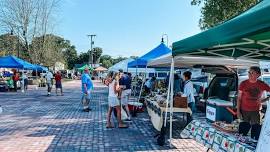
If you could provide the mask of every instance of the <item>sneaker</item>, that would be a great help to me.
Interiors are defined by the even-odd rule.
[[[91,110],[87,109],[83,109],[84,112],[89,112]]]
[[[123,121],[132,121],[130,120],[132,119],[128,118]]]

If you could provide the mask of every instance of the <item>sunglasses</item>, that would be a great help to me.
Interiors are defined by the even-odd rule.
[[[252,71],[248,71],[248,74],[252,75],[253,74],[259,74],[256,72]]]

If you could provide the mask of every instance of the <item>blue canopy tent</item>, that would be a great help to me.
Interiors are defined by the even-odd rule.
[[[45,67],[40,65],[34,65],[35,67],[34,71],[35,70],[36,70],[40,72],[41,71],[48,71],[48,68]]]
[[[128,67],[132,67],[145,68],[147,65],[148,61],[149,61],[170,53],[170,55],[172,51],[163,43],[163,42],[155,48],[153,49],[149,52],[144,55],[133,61],[128,63]]]
[[[4,57],[0,57],[0,68],[10,68],[25,69],[31,70],[35,69],[35,66],[32,64],[28,62],[14,56],[6,56]]]
[[[147,63],[151,60],[155,59],[167,54],[171,54],[172,53],[171,49],[170,49],[165,45],[163,41],[162,41],[160,45],[153,49],[149,52],[139,58],[134,61],[128,63],[128,68],[134,67],[137,68],[145,68],[145,73],[147,73]],[[145,77],[143,79],[139,95],[138,100],[140,99],[143,87],[143,85],[146,79],[146,74]]]

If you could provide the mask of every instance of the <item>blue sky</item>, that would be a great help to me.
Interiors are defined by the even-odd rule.
[[[162,34],[166,33],[169,38],[169,45],[173,42],[193,35],[199,32],[198,22],[200,15],[200,9],[196,6],[190,6],[190,0],[64,0],[64,1],[59,18],[60,22],[57,27],[57,34],[58,34],[70,40],[72,44],[74,44],[79,52],[86,52],[90,47],[90,41],[86,35],[89,34],[97,34],[95,41],[95,46],[103,48],[104,54],[108,54],[115,57],[120,56],[128,57],[132,55],[140,56],[157,46],[160,43]]]

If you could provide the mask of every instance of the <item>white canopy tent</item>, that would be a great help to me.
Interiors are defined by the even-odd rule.
[[[170,132],[169,136],[170,140],[170,145],[171,147],[172,135],[172,127],[173,107],[173,97],[174,75],[175,67],[181,68],[184,67],[191,68],[195,65],[222,65],[227,67],[238,68],[246,68],[252,66],[258,66],[259,62],[255,60],[236,59],[230,58],[201,57],[181,56],[174,56],[176,57],[168,56],[164,56],[157,59],[150,61],[148,64],[149,67],[171,67],[170,72],[170,77],[166,103],[167,103],[165,116],[164,125],[166,128],[166,123],[167,115],[168,111],[167,111],[169,103],[170,105]]]
[[[131,75],[135,75],[137,72],[137,74],[141,73],[145,73],[145,68],[128,68],[128,63],[132,61],[134,61],[134,59],[130,58],[125,60],[124,60],[118,63],[117,63],[108,69],[108,71],[114,71],[116,72],[120,70],[118,69],[122,69],[125,72],[129,72],[133,74]],[[154,73],[156,72],[154,68],[149,68],[147,71],[147,73]]]
[[[179,67],[177,68],[184,67],[188,67],[186,68],[192,67],[197,64],[204,65],[221,65],[229,67],[237,68],[244,67],[248,67],[256,65],[257,66],[259,65],[258,61],[254,60],[237,59],[229,58],[208,57],[181,56],[177,56],[173,58],[175,63],[174,67]],[[172,56],[164,56],[155,60],[150,61],[148,64],[149,67],[170,67],[172,62]]]

